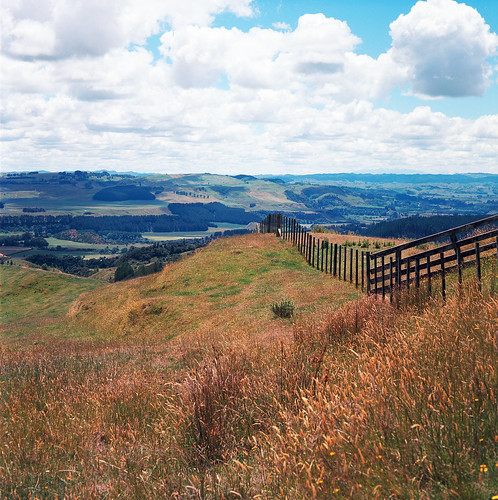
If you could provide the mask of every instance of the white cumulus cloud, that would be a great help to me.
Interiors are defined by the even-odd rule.
[[[394,62],[406,68],[408,82],[411,86],[412,93],[429,97],[443,97],[482,96],[490,84],[491,69],[486,59],[495,54],[498,46],[498,36],[490,31],[484,20],[476,10],[464,4],[451,0],[428,0],[416,2],[408,15],[402,15],[390,25],[393,42],[390,54]]]

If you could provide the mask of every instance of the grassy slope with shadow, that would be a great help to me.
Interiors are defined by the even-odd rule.
[[[217,336],[238,331],[242,328],[249,334],[283,328],[290,332],[291,324],[276,321],[270,309],[271,303],[284,298],[294,301],[298,315],[326,305],[335,306],[359,295],[354,286],[334,280],[329,276],[312,269],[291,246],[271,235],[246,235],[244,236],[217,240],[204,249],[176,263],[170,265],[160,274],[110,285],[83,296],[74,305],[71,312],[74,328],[82,335],[95,335],[106,338],[117,338],[130,335],[135,336],[168,338],[183,334],[209,334],[215,332]]]

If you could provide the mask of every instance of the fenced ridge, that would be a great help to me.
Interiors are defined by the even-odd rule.
[[[394,293],[402,289],[408,290],[412,287],[418,289],[423,279],[427,283],[428,293],[432,292],[432,282],[435,277],[439,278],[443,299],[446,295],[446,277],[448,272],[457,271],[459,284],[463,279],[462,271],[466,267],[475,266],[478,286],[481,287],[481,260],[495,252],[498,259],[498,214],[480,220],[376,252],[362,251],[344,245],[332,244],[326,239],[320,239],[294,219],[278,213],[269,215],[258,225],[261,233],[273,233],[294,245],[311,266],[335,277],[355,284],[367,293],[385,296],[389,295],[392,302]]]
[[[329,243],[326,238],[320,239],[315,236],[295,219],[277,213],[268,215],[258,226],[261,233],[273,233],[294,245],[311,266],[336,278],[354,283],[357,288],[365,289],[367,273],[366,263],[369,252],[363,251],[342,245]]]

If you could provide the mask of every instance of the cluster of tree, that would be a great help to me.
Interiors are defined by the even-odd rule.
[[[113,231],[121,231],[141,233],[144,232],[164,232],[187,231],[207,231],[208,225],[206,222],[192,218],[164,215],[142,215],[140,216],[123,215],[119,216],[101,216],[97,217],[75,216],[71,222],[71,227],[80,230]]]
[[[189,191],[175,191],[175,194],[186,196],[191,196],[189,197],[208,199],[209,197],[209,195],[199,194]]]
[[[94,273],[96,269],[114,267],[116,264],[118,257],[91,259],[85,259],[81,256],[46,254],[37,254],[26,257],[25,260],[46,268],[50,267],[55,268],[67,273],[83,277],[87,277]]]
[[[440,232],[484,218],[487,215],[479,214],[471,215],[459,215],[437,216],[414,216],[376,223],[367,227],[357,228],[356,232],[361,235],[366,236],[391,238],[389,237],[416,239]]]
[[[216,186],[211,186],[211,189],[216,192],[223,196],[231,195],[235,193],[244,192],[248,190],[246,187],[237,187],[229,186],[220,185]]]
[[[42,213],[47,211],[43,208],[37,207],[24,207],[22,211],[24,212],[22,213]]]
[[[130,279],[136,277],[144,276],[158,272],[163,269],[163,264],[158,259],[152,263],[147,265],[142,264],[135,269],[126,261],[118,264],[115,272],[114,279],[115,282],[121,281],[126,279]]]
[[[150,188],[133,185],[124,185],[122,186],[118,186],[108,187],[101,190],[94,194],[93,200],[112,201],[141,200],[155,200],[155,195],[151,193]]]
[[[253,212],[247,212],[243,209],[230,207],[218,202],[211,203],[187,203],[189,204],[173,203],[169,203],[169,210],[180,217],[185,220],[195,220],[202,221],[206,223],[211,222],[225,222],[237,224],[247,224],[250,222],[257,222],[263,218],[265,214]]]
[[[120,268],[117,281],[131,277],[149,274],[161,270],[164,264],[177,260],[182,253],[192,251],[206,244],[207,239],[197,239],[193,240],[183,240],[152,245],[144,247],[132,247],[126,252],[119,256],[84,259],[80,256],[51,254],[47,253],[28,256],[26,260],[40,266],[55,268],[67,273],[83,277],[87,277],[93,274],[96,270],[114,267]],[[129,268],[133,270],[133,274],[129,273]]]
[[[0,219],[0,226],[6,231],[30,231],[41,232],[44,234],[50,235],[70,228],[73,215],[2,215]]]
[[[43,248],[48,246],[48,242],[42,237],[33,235],[29,232],[24,232],[26,233],[9,235],[0,237],[0,246],[27,247],[32,247]]]
[[[192,230],[203,231],[208,229],[207,222],[194,218],[167,215],[121,216],[100,216],[44,215],[20,215],[16,216],[4,215],[0,217],[0,224],[5,231],[31,231],[35,230],[46,235],[52,235],[68,229],[85,230],[93,230],[99,233],[109,231],[120,233],[127,232],[131,233],[154,232],[188,231]]]

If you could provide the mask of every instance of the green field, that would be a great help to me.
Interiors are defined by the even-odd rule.
[[[15,266],[0,265],[0,281],[2,285],[0,292],[0,335],[15,335],[30,336],[31,334],[50,333],[61,328],[61,320],[68,311],[71,304],[81,293],[93,290],[103,284],[96,280],[79,278],[65,274],[45,271]]]

